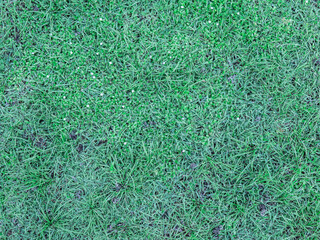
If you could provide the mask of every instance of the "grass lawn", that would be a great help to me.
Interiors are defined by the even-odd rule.
[[[2,0],[0,6],[0,239],[194,239],[320,239],[320,1],[250,0],[50,0]]]

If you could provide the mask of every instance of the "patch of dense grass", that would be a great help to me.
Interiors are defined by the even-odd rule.
[[[283,239],[319,239],[320,187],[319,157],[320,153],[320,90],[319,86],[320,52],[320,14],[318,1],[208,1],[204,0],[184,1],[147,0],[135,1],[75,1],[14,0],[1,2],[0,65],[0,239]]]

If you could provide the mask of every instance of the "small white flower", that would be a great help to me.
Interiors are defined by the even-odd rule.
[[[95,76],[93,76],[93,79],[95,79]]]
[[[211,23],[210,19],[208,22]]]
[[[50,33],[50,36],[52,36],[52,33]]]
[[[72,45],[72,42],[69,43]]]
[[[91,106],[87,105],[85,106],[88,108]]]
[[[66,118],[62,119],[65,121],[66,121]]]
[[[79,69],[79,67],[76,68]]]
[[[165,64],[165,62],[162,63]]]
[[[237,119],[238,120],[240,120],[239,116]]]
[[[100,93],[100,96],[103,96],[104,94],[105,93]]]
[[[184,6],[181,6],[181,8],[184,8]]]
[[[70,53],[71,54],[73,54],[72,50]]]
[[[49,78],[49,75],[47,75],[47,78]]]
[[[96,54],[97,55],[99,55],[98,51]]]
[[[152,58],[152,56],[149,56],[149,58]]]
[[[63,96],[63,99],[66,99],[66,96]]]
[[[132,90],[132,94],[133,93],[136,91]]]
[[[237,11],[237,15],[240,15],[239,11],[238,13]]]
[[[102,21],[102,18],[98,19],[101,21]]]
[[[171,59],[173,57],[170,56],[169,58]]]
[[[32,55],[34,55],[34,52],[32,52]]]
[[[212,10],[215,8],[211,7]]]
[[[186,150],[182,150],[183,154],[185,151]]]
[[[126,143],[128,142],[124,142],[124,145],[128,144]]]
[[[308,3],[308,0],[306,0],[306,3]]]
[[[216,23],[217,27],[219,24],[220,23]]]
[[[103,45],[102,41],[100,44],[101,45]]]
[[[125,106],[122,106],[122,108],[125,108]]]
[[[110,66],[112,63],[113,62],[109,62]]]

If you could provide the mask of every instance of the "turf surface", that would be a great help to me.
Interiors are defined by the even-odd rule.
[[[184,1],[180,0],[109,0],[63,0],[7,0],[0,3],[0,239],[320,239],[320,205],[320,75],[320,1],[249,0],[245,1],[205,0]]]

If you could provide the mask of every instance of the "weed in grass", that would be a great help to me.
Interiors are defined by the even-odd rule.
[[[319,235],[319,163],[320,149],[319,116],[320,105],[319,56],[319,7],[317,1],[163,1],[24,1],[19,0],[0,2],[0,16],[3,23],[0,27],[0,232],[3,239],[265,239],[317,239]]]

